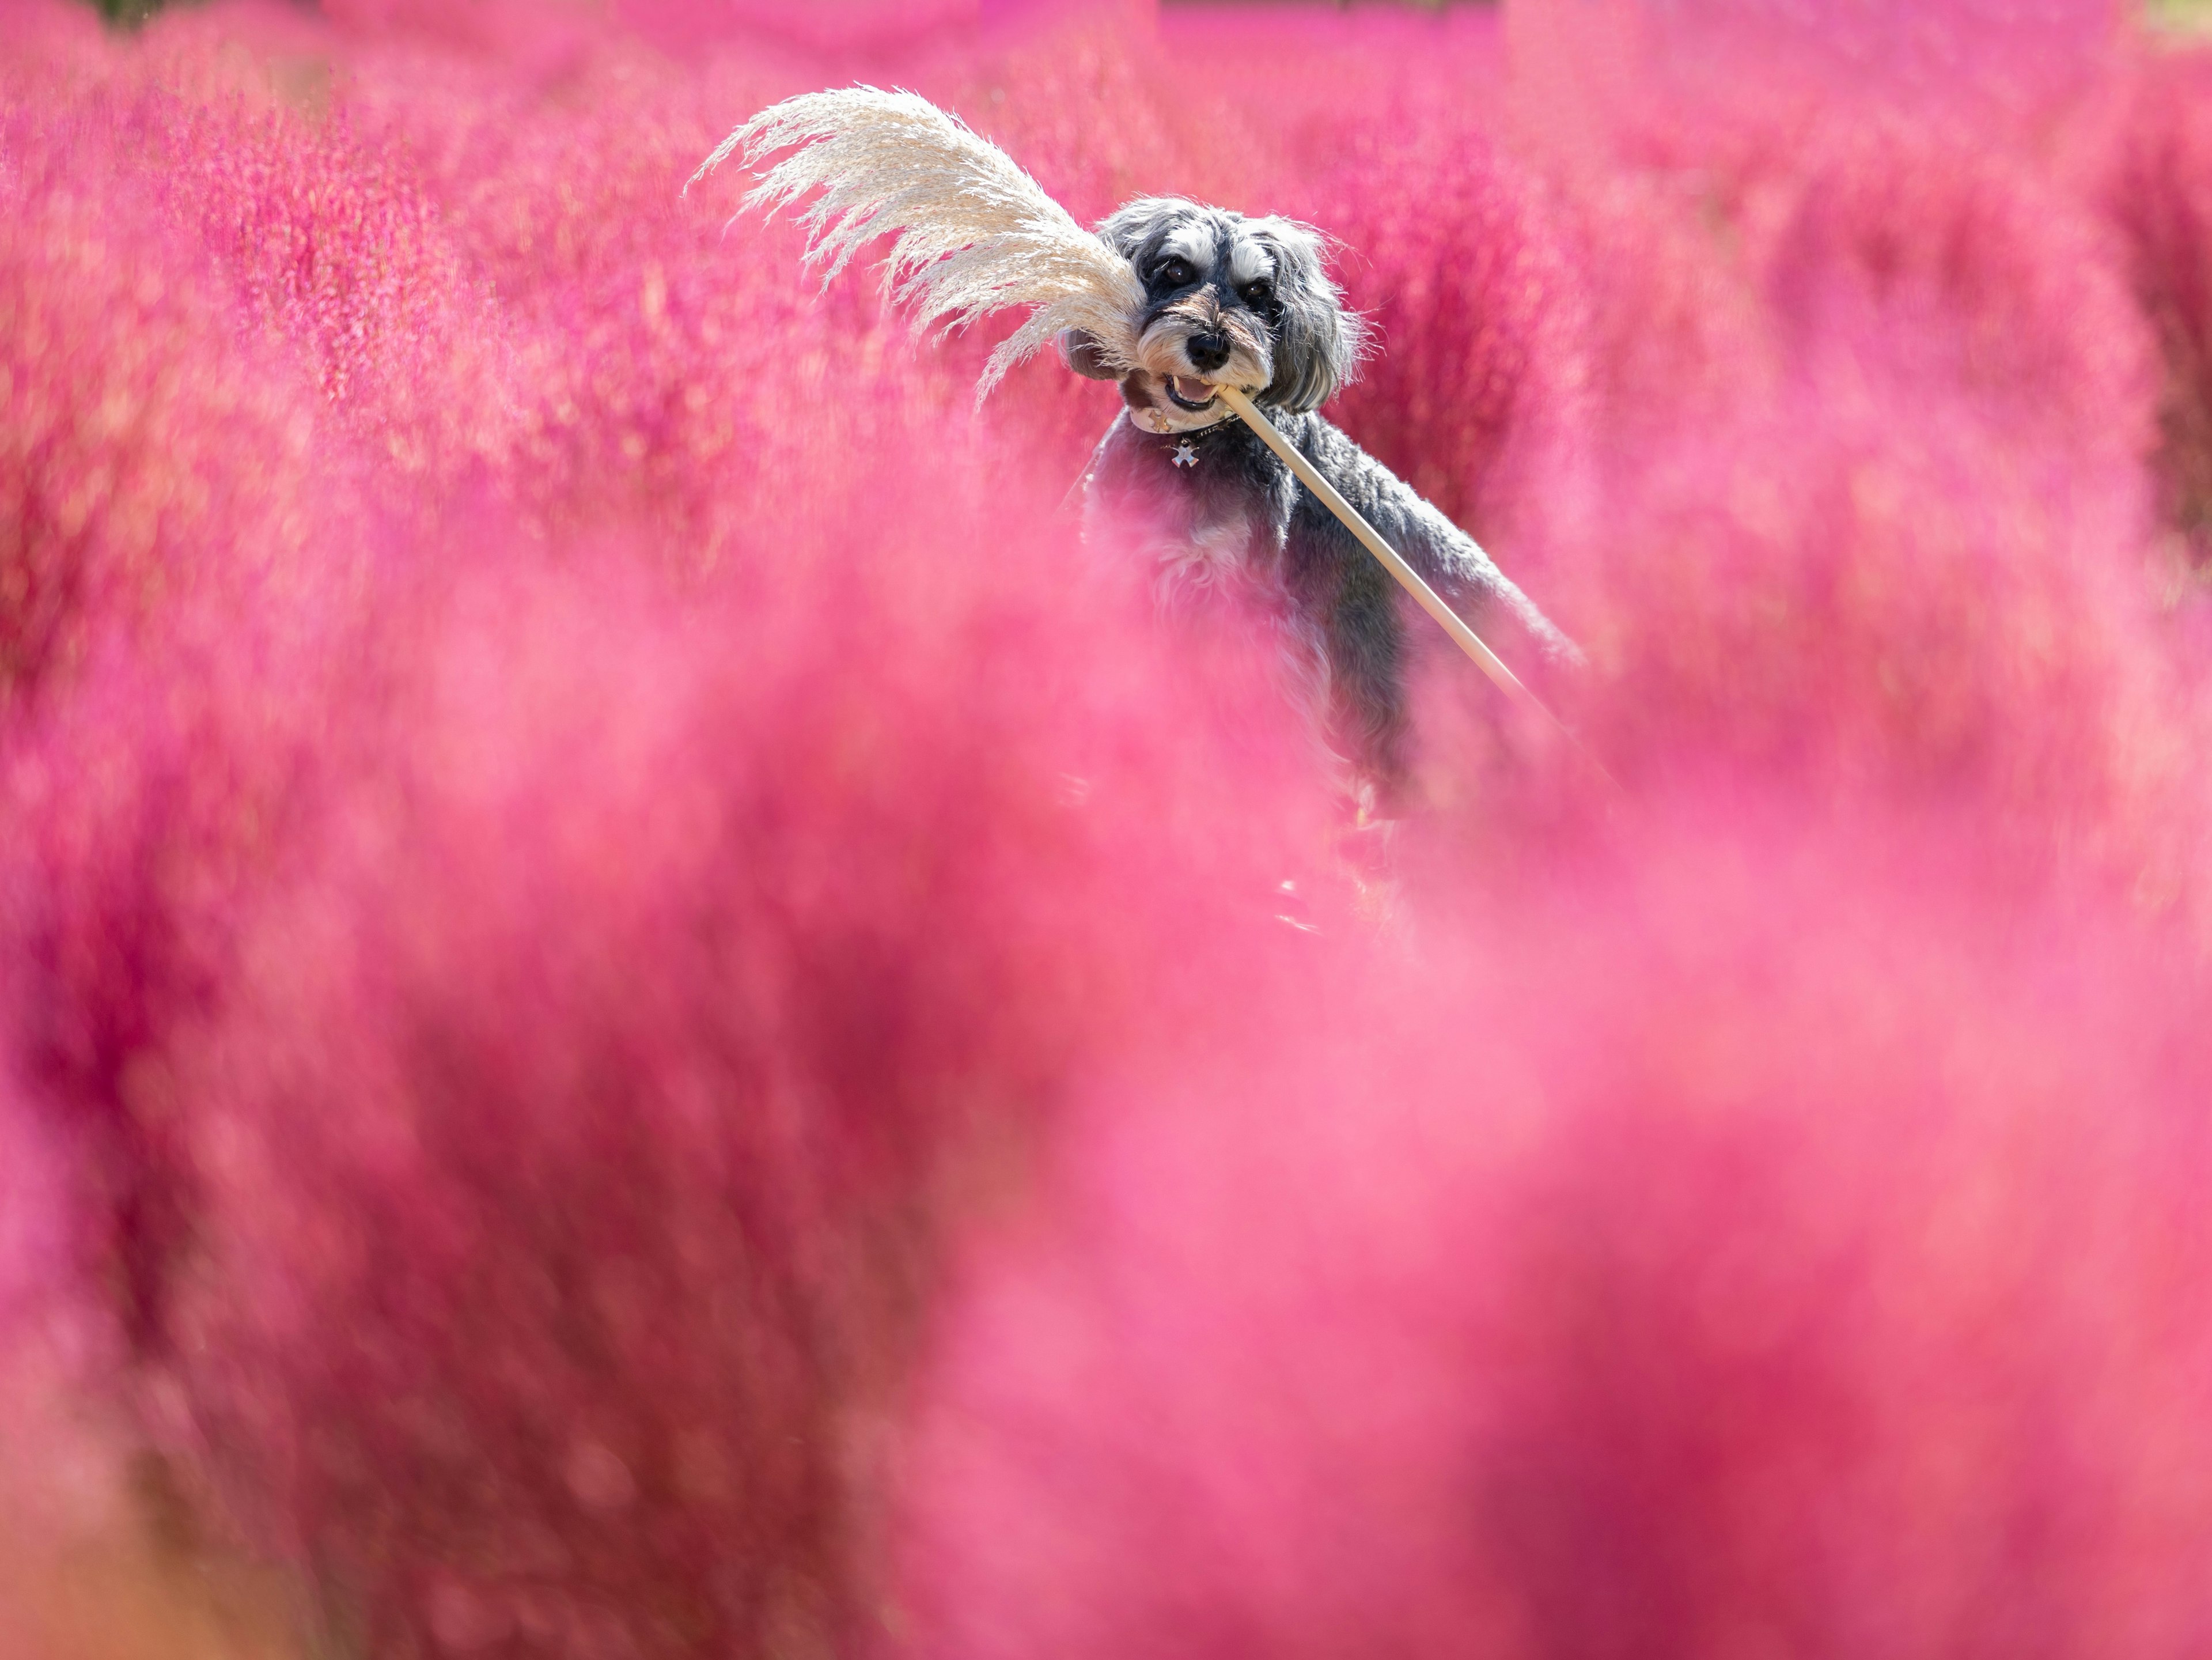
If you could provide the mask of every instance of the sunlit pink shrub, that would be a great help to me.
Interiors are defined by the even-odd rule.
[[[1591,437],[1586,283],[1540,182],[1479,127],[1463,123],[1426,141],[1370,140],[1369,153],[1342,163],[1294,198],[1293,210],[1337,238],[1348,301],[1370,318],[1376,340],[1371,360],[1337,407],[1346,429],[1453,517],[1500,549],[1516,543],[1516,508],[1540,490],[1573,489],[1573,452]],[[1529,562],[1516,561],[1516,576],[1530,575]]]
[[[1069,534],[1003,519],[989,544],[933,525],[921,504],[960,479],[955,462],[930,483],[878,467],[833,571],[780,569],[776,547],[745,548],[719,593],[678,605],[631,554],[577,555],[564,575],[512,543],[386,631],[399,667],[372,702],[333,710],[360,745],[347,776],[325,781],[306,851],[267,886],[210,1016],[164,1056],[197,1201],[196,1261],[173,1280],[174,1444],[204,1462],[258,1540],[313,1575],[325,1617],[380,1652],[502,1645],[558,1654],[750,1652],[837,1639],[863,1606],[882,1443],[949,1202],[988,1201],[1096,1056],[1200,1017],[1225,964],[1251,982],[1304,938],[1275,921],[1278,885],[1315,844],[1297,787],[1268,788],[1266,757],[1208,741],[1203,702],[1164,705],[1146,630],[1115,605],[1077,600]],[[1210,846],[1233,802],[1273,806],[1231,846]]]
[[[2162,612],[2143,460],[2152,441],[2152,345],[2115,244],[2087,204],[2033,159],[1984,155],[1948,124],[1829,115],[1784,125],[1759,103],[1692,115],[1680,148],[1622,163],[1617,176],[1573,182],[1562,220],[1582,258],[1589,384],[1573,434],[1587,466],[1533,479],[1518,507],[1557,609],[1572,620],[1613,688],[1589,712],[1589,735],[1624,772],[1678,775],[1692,754],[1835,794],[1987,791],[2010,847],[2041,861],[2101,860],[2118,879],[2171,897],[2204,830],[2189,761],[2199,720],[2185,621]]]
[[[343,621],[263,589],[253,611],[174,601],[177,635],[142,656],[112,647],[99,655],[66,701],[12,729],[0,774],[0,815],[8,848],[0,866],[0,937],[10,970],[0,978],[9,1058],[28,1099],[67,1139],[79,1183],[76,1246],[86,1272],[110,1294],[118,1322],[140,1352],[158,1354],[168,1342],[168,1276],[194,1234],[188,1138],[171,1085],[169,1052],[178,1030],[218,1001],[244,898],[281,868],[322,768],[342,765],[352,739],[326,721],[333,652],[349,662],[359,639]],[[326,542],[331,601],[357,600],[358,569]]]
[[[325,418],[313,368],[252,325],[224,270],[178,222],[172,192],[141,164],[156,95],[127,58],[107,62],[85,19],[58,10],[13,17],[1,115],[11,134],[0,248],[0,369],[9,394],[0,486],[0,626],[9,644],[0,678],[0,998],[8,1070],[65,1138],[81,1180],[76,1247],[134,1343],[159,1347],[166,1267],[191,1233],[179,1127],[164,1093],[160,1055],[171,1025],[211,997],[236,897],[276,852],[301,759],[322,733],[313,692],[362,597],[374,511],[357,491],[362,468]]]
[[[2202,1319],[2212,1242],[2197,1197],[2209,1068],[2193,969],[2070,908],[1992,905],[1968,826],[1894,816],[1820,833],[1741,796],[1726,814],[1646,818],[1632,871],[1586,863],[1547,898],[1509,897],[1415,974],[1383,969],[1317,1021],[1307,1012],[1190,1069],[1098,1076],[1030,1213],[988,1231],[946,1323],[908,1468],[911,1529],[886,1651],[920,1655],[1705,1654],[1751,1642],[1818,1654],[2188,1654],[2206,1629],[2212,1517],[2200,1483],[2212,1359]]]
[[[112,135],[94,123],[42,125],[33,110],[0,107],[10,150],[0,191],[0,375],[7,386],[8,417],[0,433],[0,709],[11,708],[73,672],[103,626],[160,629],[171,612],[295,558],[309,518],[312,414],[279,367],[234,347],[222,298],[161,234],[158,217],[141,192],[116,185],[108,161]]]
[[[2009,776],[2023,757],[2100,721],[2100,707],[2154,666],[2156,628],[2140,554],[2140,477],[2124,453],[2099,459],[2087,423],[2057,441],[2002,430],[2052,418],[2031,388],[1988,409],[1949,371],[1930,372],[1889,342],[1912,331],[1855,319],[1808,342],[1788,382],[1752,393],[1741,410],[1644,441],[1609,474],[1605,508],[1582,549],[1614,605],[1588,631],[1592,649],[1626,677],[1606,718],[1630,721],[1664,753],[1686,742],[1741,745],[1761,768],[1841,768],[1869,781],[1923,776],[1955,785],[1982,758]],[[2058,799],[2083,788],[2089,755],[2069,747],[2044,783]],[[1901,427],[1893,411],[1908,398],[1919,418]]]
[[[2126,122],[2109,187],[2108,208],[2129,252],[2129,275],[2144,314],[2156,331],[2162,369],[2159,477],[2165,517],[2187,540],[2192,560],[2201,566],[2212,514],[2212,193],[2208,193],[2204,163],[2212,143],[2212,64],[2197,52],[2160,56],[2147,64],[2128,104]]]
[[[1789,0],[1519,0],[1508,18],[1520,46],[1542,60],[1548,75],[1578,60],[1590,66],[1592,91],[1627,106],[1678,98],[1723,104],[1810,96],[1817,101],[1846,100],[1865,109],[1891,106],[1943,117],[1965,116],[2014,135],[2090,90],[2122,54],[2137,22],[2121,0],[1841,0],[1810,7]]]
[[[469,469],[504,466],[524,411],[509,346],[479,277],[465,267],[445,235],[434,206],[392,155],[348,134],[343,117],[238,99],[194,106],[154,97],[143,119],[150,155],[139,161],[166,195],[169,210],[218,261],[247,315],[292,346],[312,368],[317,388],[356,436],[404,477],[430,472],[433,489]]]
[[[0,1647],[27,1660],[73,1660],[82,1655],[214,1657],[198,1631],[161,1605],[164,1585],[137,1546],[129,1477],[141,1441],[132,1432],[118,1368],[118,1332],[81,1250],[73,1140],[33,1108],[29,1094],[12,1078],[0,1083]]]
[[[96,1300],[88,1296],[75,1243],[76,1219],[70,1201],[68,1140],[33,1110],[21,1084],[10,1076],[0,1087],[0,1397],[9,1404],[0,1434],[0,1486],[24,1498],[50,1474],[33,1425],[52,1414],[54,1403],[47,1392],[100,1350],[104,1327]]]
[[[314,383],[274,344],[240,327],[232,290],[174,230],[156,186],[133,166],[135,88],[86,83],[87,45],[59,12],[44,33],[18,16],[3,113],[10,135],[0,244],[0,375],[9,392],[0,487],[0,928],[6,1067],[72,1149],[81,1213],[73,1241],[84,1274],[112,1293],[118,1323],[140,1344],[159,1341],[162,1273],[189,1232],[175,1122],[146,1061],[173,1020],[207,996],[231,897],[265,854],[283,809],[286,745],[304,735],[316,654],[304,645],[319,598],[344,605],[362,572],[348,469],[319,441]]]

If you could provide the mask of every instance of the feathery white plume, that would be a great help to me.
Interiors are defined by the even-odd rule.
[[[765,172],[744,204],[775,211],[819,187],[823,194],[799,217],[809,235],[808,265],[830,261],[826,285],[871,239],[895,234],[884,280],[896,300],[916,306],[920,325],[943,319],[949,331],[1007,306],[1028,306],[1031,315],[991,355],[978,386],[979,402],[1009,370],[1066,328],[1089,332],[1111,368],[1133,368],[1136,345],[1132,319],[1142,309],[1143,291],[1133,267],[1076,221],[1006,154],[956,119],[915,94],[858,88],[796,96],[765,109],[732,133],[702,164],[693,182],[736,152],[747,166],[793,145],[801,147]]]

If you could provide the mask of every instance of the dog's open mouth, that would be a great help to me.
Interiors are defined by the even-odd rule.
[[[1182,376],[1167,376],[1164,381],[1164,389],[1171,402],[1185,410],[1196,411],[1204,410],[1212,403],[1216,396],[1213,387],[1203,380]]]

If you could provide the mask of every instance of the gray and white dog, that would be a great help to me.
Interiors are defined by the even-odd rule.
[[[1577,660],[1576,650],[1468,536],[1316,412],[1357,366],[1362,331],[1324,271],[1317,235],[1302,226],[1163,198],[1138,198],[1088,232],[997,147],[917,94],[858,87],[792,97],[755,115],[708,157],[702,175],[733,154],[757,164],[781,151],[746,201],[771,209],[813,198],[798,217],[809,234],[808,259],[835,273],[878,237],[893,237],[885,282],[923,320],[962,325],[1009,307],[1027,307],[1029,318],[993,352],[978,385],[980,399],[1012,366],[1055,337],[1071,368],[1119,383],[1126,407],[1100,446],[1087,478],[1086,519],[1134,532],[1155,550],[1170,584],[1234,575],[1256,581],[1270,598],[1331,733],[1359,782],[1388,799],[1406,775],[1408,637],[1401,593],[1386,572],[1218,398],[1217,386],[1245,388],[1291,441],[1507,661],[1525,672]]]
[[[1155,555],[1169,587],[1231,575],[1258,581],[1274,601],[1301,677],[1315,693],[1326,730],[1360,782],[1389,800],[1404,776],[1407,733],[1408,600],[1387,572],[1216,394],[1217,385],[1265,388],[1252,394],[1291,441],[1494,648],[1524,674],[1577,663],[1579,653],[1471,538],[1316,411],[1355,371],[1363,331],[1324,271],[1318,236],[1282,217],[1257,218],[1174,198],[1130,201],[1097,227],[1099,237],[1132,265],[1142,285],[1141,313],[1130,319],[1136,368],[1117,368],[1081,329],[1058,337],[1063,359],[1080,374],[1118,380],[1125,406],[1099,446],[1084,483],[1086,526],[1133,537]]]

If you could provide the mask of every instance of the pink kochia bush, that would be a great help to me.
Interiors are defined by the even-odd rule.
[[[42,130],[25,110],[5,115],[9,167],[0,183],[0,373],[9,398],[0,471],[0,701],[19,704],[80,662],[100,629],[158,628],[203,594],[283,559],[302,539],[308,508],[311,410],[243,349],[210,360],[208,342],[228,331],[221,303],[161,232],[157,210],[135,189],[116,187],[109,132]]]
[[[677,612],[627,561],[550,577],[531,567],[475,575],[443,597],[407,648],[415,673],[378,718],[389,745],[340,790],[318,847],[243,932],[220,1014],[180,1048],[172,1085],[191,1124],[204,1246],[227,1269],[175,1293],[173,1377],[240,1508],[324,1574],[333,1618],[380,1651],[512,1642],[543,1653],[763,1651],[841,1639],[849,1623],[884,1415],[932,1282],[940,1150],[1018,1142],[1084,1073],[1224,952],[1248,973],[1298,944],[1235,879],[1298,814],[1295,792],[1228,857],[1188,845],[1176,818],[1207,800],[1225,818],[1224,757],[1180,744],[1149,706],[1061,672],[1063,630],[1103,630],[1140,662],[1144,636],[1036,592],[1046,566],[979,587],[949,542],[890,527],[851,544],[851,590],[785,587],[763,561],[750,592]],[[1065,537],[1001,527],[1041,562],[1071,558]],[[921,509],[878,497],[895,525]]]
[[[2166,516],[2187,540],[2191,560],[2201,566],[2212,526],[2212,265],[2207,262],[2206,228],[2212,223],[2212,191],[2203,162],[2212,148],[2212,115],[2206,107],[2212,70],[2199,53],[2153,63],[2127,110],[2127,131],[2111,173],[2109,210],[2129,251],[2128,271],[2142,310],[2156,331],[2163,366],[2158,473]]]
[[[1102,1076],[1077,1113],[1034,1211],[993,1237],[945,1332],[916,1444],[900,1619],[921,1655],[1709,1655],[1748,1645],[1808,1654],[2191,1654],[2212,1622],[2212,1498],[2204,1488],[2212,1232],[2200,1195],[2212,1067],[2195,976],[2063,909],[2016,911],[1992,927],[1972,849],[1892,824],[1883,854],[1747,813],[1650,824],[1633,867],[1585,866],[1573,895],[1490,909],[1465,944],[1346,997],[1332,1020],[1279,1028],[1180,1079]]]
[[[252,1559],[302,1653],[649,1659],[729,1655],[2195,1654],[2212,1631],[2207,1154],[2205,434],[2204,65],[2057,0],[2004,42],[1966,0],[1806,27],[1753,0],[1656,9],[1516,0],[1498,17],[859,4],[798,25],[761,6],[185,8],[123,37],[58,0],[0,16],[0,1376],[15,1402],[0,1495],[107,1487],[80,1512],[133,1530],[132,1462],[196,1514],[182,1581]],[[1382,353],[1334,413],[1495,550],[1589,651],[1568,711],[1621,789],[1498,727],[1486,688],[1441,654],[1423,669],[1419,812],[1391,830],[1356,826],[1287,699],[1265,626],[1174,614],[1058,508],[1113,399],[1043,363],[969,410],[985,337],[917,346],[865,280],[811,294],[790,227],[732,217],[742,180],[682,181],[732,124],[784,94],[866,78],[957,106],[1085,216],[1140,190],[1180,190],[1316,222]],[[0,1638],[50,1644],[0,1580]],[[100,1445],[42,1432],[65,1398]]]

